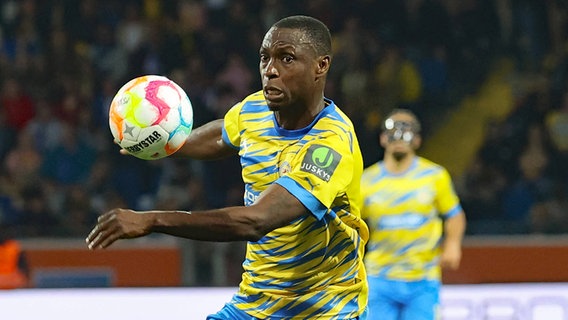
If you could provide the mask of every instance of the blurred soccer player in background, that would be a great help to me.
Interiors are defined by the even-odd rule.
[[[90,249],[106,248],[119,239],[141,237],[154,231],[191,239],[211,241],[248,241],[243,275],[239,291],[223,309],[207,319],[365,319],[367,296],[367,282],[363,262],[364,247],[368,238],[368,228],[360,216],[360,178],[363,168],[361,154],[351,121],[332,101],[324,97],[326,77],[331,65],[331,37],[328,29],[321,21],[305,16],[292,16],[275,23],[265,35],[260,48],[260,72],[263,88],[232,107],[222,120],[216,120],[194,130],[179,153],[197,159],[212,159],[239,154],[245,188],[245,205],[205,211],[153,211],[137,212],[125,209],[116,209],[103,214],[86,240]]]
[[[363,173],[361,190],[364,202],[362,215],[368,223],[371,234],[365,258],[369,282],[369,319],[392,320],[432,320],[436,318],[441,282],[441,266],[456,270],[460,263],[462,253],[461,245],[466,223],[465,217],[447,169],[415,154],[421,143],[420,124],[417,118],[411,111],[404,109],[395,109],[385,120],[380,138],[380,144],[385,150],[384,159],[366,168]]]

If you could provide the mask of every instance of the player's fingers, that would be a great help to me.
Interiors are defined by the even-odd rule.
[[[87,239],[88,248],[92,250],[99,249],[103,249],[111,245],[115,241],[120,238],[120,227],[115,225],[105,226],[98,224],[89,235]]]
[[[117,229],[112,227],[114,219],[117,217],[113,212],[109,212],[102,215],[97,218],[97,223],[96,225],[89,234],[86,239],[89,248],[92,249],[99,248],[101,243],[109,233]]]
[[[104,231],[99,229],[101,228],[97,225],[91,232],[86,239],[87,245],[90,250],[94,250],[98,248],[102,237],[104,236]]]
[[[105,235],[105,236],[100,238],[98,242],[98,247],[103,249],[108,247],[121,237],[115,232],[110,232],[106,234]]]

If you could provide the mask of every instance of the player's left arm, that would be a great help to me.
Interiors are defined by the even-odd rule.
[[[461,206],[449,173],[447,170],[443,169],[436,183],[438,195],[438,210],[443,213],[444,225],[444,233],[441,245],[441,252],[440,263],[441,267],[453,270],[459,268],[462,256],[462,243],[466,227],[466,216]]]
[[[442,244],[442,251],[440,259],[440,263],[443,268],[454,270],[458,269],[462,258],[462,242],[466,226],[466,221],[464,212],[461,209],[458,213],[445,220],[444,225],[444,238]]]

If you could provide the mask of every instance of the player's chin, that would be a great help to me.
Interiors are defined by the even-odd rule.
[[[268,108],[272,111],[280,111],[285,104],[284,100],[282,99],[273,100],[265,99],[267,103]]]
[[[267,94],[265,91],[264,97],[270,110],[274,111],[278,111],[286,102],[286,97],[283,93],[277,94]]]

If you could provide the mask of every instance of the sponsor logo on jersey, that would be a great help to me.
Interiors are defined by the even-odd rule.
[[[300,170],[311,173],[323,180],[327,182],[330,180],[341,159],[341,155],[334,150],[328,147],[320,145],[313,145],[309,147],[301,165]]]
[[[255,191],[251,190],[249,186],[246,186],[245,188],[244,199],[245,206],[249,206],[255,203],[255,202],[259,196],[260,193]]]

